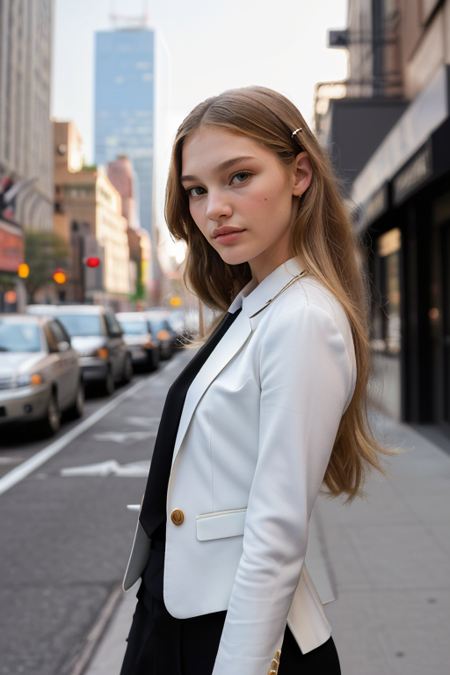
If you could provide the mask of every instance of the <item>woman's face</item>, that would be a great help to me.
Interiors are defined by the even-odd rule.
[[[292,256],[290,248],[290,230],[298,208],[298,197],[308,188],[311,178],[311,165],[305,152],[300,153],[291,171],[281,166],[275,154],[247,137],[235,134],[216,127],[203,127],[185,142],[182,154],[182,170],[181,183],[188,194],[190,211],[194,221],[204,236],[226,263],[233,265],[248,262],[257,283]]]

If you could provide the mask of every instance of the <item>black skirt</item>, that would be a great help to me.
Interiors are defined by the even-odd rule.
[[[120,675],[211,675],[214,665],[226,616],[226,611],[184,619],[177,619],[171,616],[165,607],[163,597],[164,543],[152,541],[152,548],[149,562],[145,570],[137,596],[138,600],[127,642],[127,648]],[[278,675],[341,675],[337,652],[332,638],[316,649],[303,655],[289,628],[286,626]]]

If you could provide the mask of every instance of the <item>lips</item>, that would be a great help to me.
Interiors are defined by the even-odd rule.
[[[213,231],[212,236],[215,240],[218,243],[226,245],[227,244],[231,244],[238,240],[245,231],[244,229],[240,229],[228,227],[221,228],[217,228]]]
[[[220,227],[222,228],[217,228],[213,230],[212,235],[213,238],[218,238],[216,237],[220,236],[236,232],[241,232],[244,230],[242,229],[230,227]]]

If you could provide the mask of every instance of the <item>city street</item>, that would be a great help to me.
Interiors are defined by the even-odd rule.
[[[0,463],[3,473],[15,466],[26,470],[27,462],[40,457],[39,453],[73,435],[77,428],[98,418],[106,407],[109,412],[75,438],[41,466],[0,495],[2,517],[0,524],[1,573],[0,580],[0,674],[5,675],[71,675],[79,669],[92,644],[92,629],[98,630],[114,608],[131,544],[137,515],[127,510],[127,504],[141,502],[158,422],[167,389],[192,353],[180,353],[153,375],[135,377],[128,387],[119,389],[114,398],[90,399],[87,403],[85,417],[76,423],[64,424],[57,440],[27,444],[23,442],[26,432],[19,430],[22,442],[8,445],[3,442],[0,447]],[[0,479],[0,494],[7,478]]]

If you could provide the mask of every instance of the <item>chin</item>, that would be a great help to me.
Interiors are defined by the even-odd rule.
[[[224,248],[217,251],[224,262],[230,265],[237,265],[245,263],[249,261],[252,256],[242,251],[235,250],[231,247]]]

